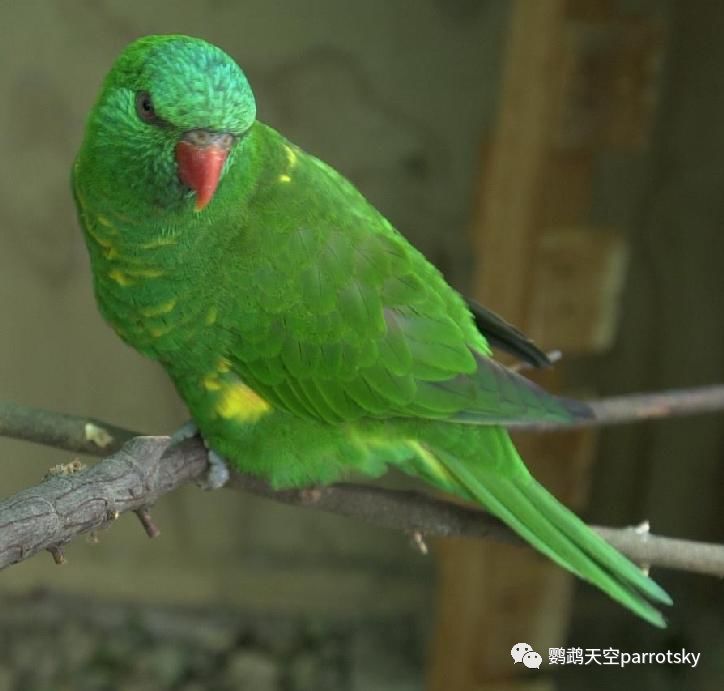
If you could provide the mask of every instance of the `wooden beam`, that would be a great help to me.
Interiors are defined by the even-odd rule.
[[[621,283],[627,248],[619,232],[590,227],[589,214],[597,159],[602,153],[639,154],[648,140],[657,89],[655,76],[664,46],[661,19],[658,15],[630,17],[605,0],[516,0],[513,6],[497,127],[486,145],[473,242],[477,260],[474,281],[474,295],[545,346],[590,353],[609,345],[616,321],[617,288]],[[532,678],[521,665],[513,665],[509,652],[516,642],[527,642],[545,656],[548,647],[564,645],[573,581],[567,573],[536,554],[505,545],[457,540],[439,542],[438,622],[429,677],[430,691],[461,691],[491,689],[538,689],[547,682]],[[564,503],[579,509],[587,493],[588,473],[595,448],[595,437],[584,433],[516,439],[516,445],[534,475]],[[544,387],[554,391],[562,387],[561,368],[544,374]]]
[[[524,324],[527,313],[528,269],[532,267],[534,248],[532,240],[536,228],[534,214],[537,208],[539,185],[560,100],[564,9],[564,0],[547,0],[543,2],[517,0],[514,5],[504,73],[500,111],[482,194],[483,203],[474,233],[475,252],[481,260],[474,277],[474,292],[513,323]]]
[[[550,134],[560,106],[560,82],[565,2],[558,0],[542,2],[518,0],[513,8],[504,72],[501,108],[480,195],[482,202],[474,234],[475,252],[479,260],[474,279],[474,294],[513,323],[524,327],[535,258],[535,214],[538,207],[540,185],[550,141]],[[439,543],[438,622],[429,677],[430,691],[452,691],[487,688],[484,682],[516,684],[516,673],[508,651],[519,640],[541,640],[540,626],[565,619],[570,586],[568,579],[557,575],[539,556],[508,546],[456,539]]]

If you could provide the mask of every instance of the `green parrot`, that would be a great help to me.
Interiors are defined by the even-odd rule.
[[[390,464],[438,488],[484,507],[539,551],[656,626],[666,625],[655,604],[672,604],[667,593],[547,492],[529,473],[504,428],[537,421],[565,421],[591,415],[587,405],[553,396],[491,359],[490,345],[475,324],[470,308],[437,271],[343,176],[256,119],[255,99],[243,71],[225,52],[203,40],[177,35],[143,37],[127,46],[105,79],[73,168],[73,192],[91,260],[95,294],[101,313],[125,342],[163,365],[176,386],[212,456],[244,472],[261,476],[277,489],[332,483],[352,472],[378,477]],[[478,323],[493,341],[539,365],[546,359],[518,332],[491,313],[476,307]]]

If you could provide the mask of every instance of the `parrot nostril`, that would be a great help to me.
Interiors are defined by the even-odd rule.
[[[227,149],[231,148],[234,141],[234,136],[229,133],[223,133],[218,141],[221,147]]]
[[[184,134],[184,139],[185,139],[195,146],[204,146],[208,143],[209,137],[209,132],[205,130],[193,130]]]
[[[233,144],[234,138],[232,134],[224,132],[213,132],[206,129],[200,128],[185,132],[182,139],[193,146],[200,148],[205,148],[211,146],[217,147],[225,150],[229,150]]]

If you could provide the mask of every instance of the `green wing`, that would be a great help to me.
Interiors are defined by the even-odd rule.
[[[233,311],[236,338],[230,356],[238,374],[270,403],[298,414],[333,422],[369,417],[417,417],[486,424],[514,424],[521,421],[560,420],[586,413],[586,409],[549,395],[525,379],[489,359],[490,348],[476,328],[466,304],[430,263],[389,225],[346,180],[324,164],[294,148],[294,169],[288,181],[276,184],[272,174],[260,187],[250,206],[243,235],[245,245],[237,251],[248,257],[243,279],[247,287]],[[276,212],[288,208],[300,215],[291,219]]]

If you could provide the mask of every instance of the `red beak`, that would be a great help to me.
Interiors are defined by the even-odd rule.
[[[212,199],[217,189],[223,168],[233,141],[232,135],[225,133],[214,133],[201,129],[188,131],[181,140],[177,143],[175,151],[179,177],[183,184],[196,192],[195,210],[200,212]]]

